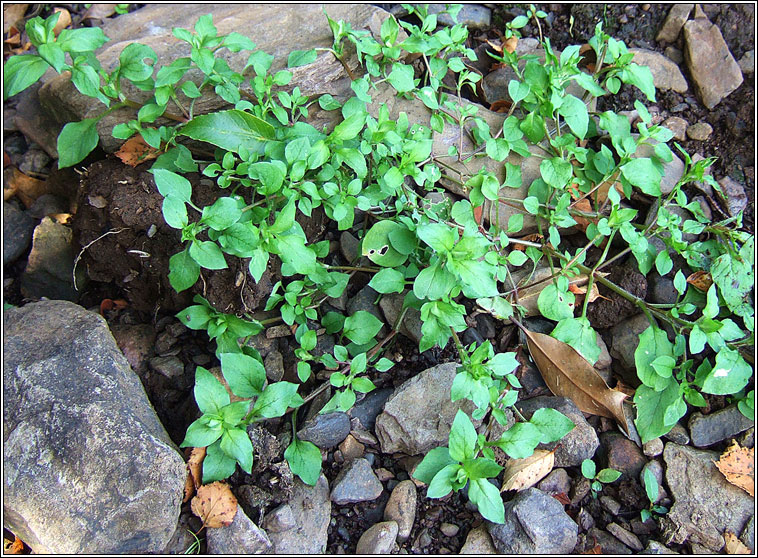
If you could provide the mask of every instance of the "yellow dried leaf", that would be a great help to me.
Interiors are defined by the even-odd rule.
[[[195,491],[199,489],[202,484],[202,464],[207,451],[205,447],[199,448],[192,448],[187,464],[188,473],[185,485],[185,494],[183,502],[187,502],[191,498]]]
[[[192,512],[202,520],[204,526],[215,528],[231,525],[237,510],[237,501],[229,486],[225,483],[218,481],[208,485],[204,485],[199,488],[196,495],[192,500],[191,505]]]
[[[514,36],[510,37],[511,38],[506,39],[503,45],[504,50],[512,54],[514,52],[515,52],[518,41],[518,38]]]
[[[728,530],[724,532],[724,537],[726,542],[725,546],[725,550],[726,554],[752,554],[749,548],[745,545],[740,540],[735,534]]]
[[[31,206],[37,198],[44,194],[49,193],[49,186],[46,181],[37,179],[27,175],[14,167],[6,169],[4,191],[12,191],[16,196],[27,208]]]
[[[510,490],[515,490],[520,491],[531,487],[544,478],[554,468],[554,454],[555,450],[550,451],[546,450],[535,450],[531,456],[521,459],[509,459],[506,463],[501,491]]]
[[[29,5],[27,4],[3,4],[3,33],[7,34],[11,27],[15,26],[18,21],[23,18]]]
[[[701,270],[693,273],[687,278],[687,283],[691,284],[694,287],[702,292],[707,292],[710,287],[713,283],[713,281],[710,273],[706,271]]]
[[[729,448],[722,454],[719,460],[715,463],[720,472],[724,475],[727,481],[744,490],[751,496],[754,496],[754,449],[741,447],[736,441],[733,441]]]
[[[109,17],[115,13],[116,4],[92,4],[87,10],[84,15],[82,19],[101,19],[103,20]]]
[[[147,161],[157,158],[161,151],[148,145],[140,134],[137,134],[125,142],[115,154],[124,164],[134,167]]]
[[[68,10],[64,8],[55,8],[54,11],[56,13],[60,13],[58,20],[53,30],[55,36],[57,37],[63,29],[67,28],[71,23],[71,16]]]

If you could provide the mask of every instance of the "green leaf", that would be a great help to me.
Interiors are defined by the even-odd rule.
[[[375,384],[369,379],[364,377],[357,377],[353,379],[351,385],[353,390],[360,393],[368,393],[372,391],[376,388]]]
[[[175,315],[181,322],[183,324],[190,329],[196,330],[205,329],[208,322],[211,316],[211,311],[207,306],[198,304],[193,306],[188,307]]]
[[[535,426],[540,430],[541,436],[540,443],[550,443],[561,439],[575,427],[574,423],[567,417],[557,410],[550,408],[542,408],[535,411],[529,422]]]
[[[455,479],[457,474],[461,467],[458,463],[453,463],[442,468],[432,479],[429,484],[427,491],[427,498],[441,498],[447,496],[453,489],[453,482]]]
[[[317,57],[317,51],[313,48],[308,50],[294,50],[289,54],[287,66],[289,68],[293,68],[313,63]]]
[[[474,457],[477,439],[476,431],[468,416],[460,408],[457,412],[452,425],[449,437],[449,447],[450,457],[454,460],[461,462]]]
[[[585,104],[580,99],[568,93],[563,100],[558,112],[565,120],[572,132],[580,139],[584,139],[587,133],[589,120],[588,112]]]
[[[530,88],[526,83],[520,82],[517,80],[511,80],[508,84],[508,93],[513,103],[517,103],[527,97],[530,92]]]
[[[503,377],[510,373],[514,372],[520,365],[514,352],[507,352],[505,353],[497,353],[486,363],[487,367],[491,369],[494,374],[499,377]]]
[[[239,397],[248,398],[256,397],[262,393],[266,378],[266,373],[263,365],[256,359],[242,353],[225,353],[219,355],[223,375],[233,393]]]
[[[738,351],[731,349],[727,347],[723,347],[717,354],[714,366],[710,372],[706,375],[702,383],[702,391],[706,393],[717,395],[727,395],[736,393],[746,386],[752,374],[752,370],[750,366],[743,358]]]
[[[633,186],[637,186],[642,192],[648,195],[657,197],[661,195],[660,185],[662,175],[651,159],[647,158],[635,158],[620,167],[623,175]]]
[[[273,418],[282,416],[286,411],[293,397],[297,392],[298,386],[292,382],[281,381],[274,384],[271,384],[266,387],[261,396],[259,396],[254,405],[253,410],[256,415],[266,418]]]
[[[495,478],[504,468],[491,459],[482,457],[480,458],[470,459],[465,461],[463,465],[469,480]]]
[[[661,276],[666,275],[673,267],[673,263],[670,256],[666,250],[660,251],[656,257],[655,262],[656,269]]]
[[[657,480],[650,468],[645,468],[643,474],[643,482],[647,497],[651,504],[653,504],[658,500],[659,492],[659,488]]]
[[[470,501],[474,503],[484,518],[495,523],[504,524],[504,507],[500,491],[486,479],[474,479],[470,481],[468,493]]]
[[[419,299],[438,300],[449,294],[452,289],[456,284],[455,276],[441,266],[438,262],[431,266],[422,270],[418,275],[414,281],[413,290],[414,295]]]
[[[430,484],[435,475],[445,467],[456,463],[450,456],[448,447],[438,447],[429,451],[416,468],[412,475],[412,477],[426,484]]]
[[[383,324],[380,320],[366,311],[360,310],[345,319],[343,332],[346,337],[358,345],[366,344],[374,340],[375,335],[379,332]]]
[[[169,280],[171,285],[177,292],[181,292],[193,286],[199,277],[200,271],[200,267],[191,257],[186,249],[172,256],[169,261]]]
[[[533,112],[528,114],[519,124],[520,129],[529,139],[533,143],[539,143],[544,136],[544,118],[535,112]]]
[[[234,428],[225,430],[221,438],[220,449],[229,456],[234,458],[240,465],[240,466],[246,473],[251,474],[253,461],[253,447],[250,439],[245,430]]]
[[[251,401],[247,400],[233,402],[221,408],[219,413],[220,417],[224,422],[226,428],[232,428],[240,426],[244,418],[247,414],[251,405]]]
[[[312,442],[300,440],[295,436],[290,444],[284,452],[284,456],[288,463],[293,474],[297,475],[304,483],[314,487],[320,475],[322,459],[320,450]]]
[[[392,70],[387,77],[387,81],[400,93],[409,92],[415,88],[414,75],[413,67],[409,65],[398,63],[392,65]]]
[[[554,284],[550,284],[541,291],[538,297],[537,304],[542,315],[546,318],[558,321],[573,317],[573,306],[575,299],[574,293],[561,291]]]
[[[242,216],[242,212],[236,200],[230,197],[221,197],[212,204],[203,208],[201,222],[208,225],[211,228],[218,231],[224,230],[236,223]]]
[[[190,203],[191,199],[192,189],[190,182],[184,177],[169,170],[163,169],[153,169],[149,171],[153,174],[157,189],[161,195],[165,197],[172,196],[186,203]]]
[[[635,420],[635,424],[643,442],[644,443],[668,433],[678,421],[687,412],[687,406],[682,397],[683,393],[681,386],[674,378],[667,378],[665,387],[661,390],[657,391],[644,385],[638,386],[634,398],[634,402],[637,409],[637,416]]]
[[[181,129],[180,135],[185,135],[195,140],[207,142],[232,152],[238,153],[243,148],[251,152],[262,152],[264,142],[274,139],[275,133],[273,126],[267,122],[247,112],[239,110],[227,110],[196,116]]]
[[[610,468],[605,468],[598,472],[597,476],[597,480],[605,484],[611,483],[618,479],[621,475],[621,472]]]
[[[24,90],[39,80],[50,65],[38,55],[16,55],[11,57],[4,64],[3,73],[4,100],[9,98]]]
[[[196,370],[194,392],[196,402],[201,412],[205,414],[219,414],[221,408],[230,404],[230,396],[222,384],[209,371],[199,365]]]
[[[144,81],[151,77],[154,69],[153,66],[158,58],[153,49],[146,45],[138,43],[131,43],[123,49],[119,57],[120,64],[120,68],[119,72],[121,76],[133,82],[139,82]],[[144,59],[152,60],[153,64],[145,64]]]
[[[406,261],[408,256],[399,252],[391,245],[390,236],[394,231],[400,231],[407,228],[397,222],[390,220],[382,220],[374,224],[368,231],[362,242],[362,255],[366,256],[373,262],[384,267],[394,268],[402,264]]]
[[[663,356],[673,357],[673,346],[668,340],[666,333],[662,330],[652,326],[646,329],[640,336],[640,341],[634,355],[637,374],[642,383],[647,386],[656,390],[662,390],[670,386],[669,378],[663,378],[653,368],[652,364],[658,357]]]
[[[217,420],[213,427],[209,426],[208,422],[210,420],[208,416],[203,416],[191,423],[187,430],[185,437],[180,447],[206,447],[215,442],[222,434],[222,422]]]
[[[539,212],[539,201],[537,197],[533,196],[527,196],[523,201],[524,209],[529,213],[535,215]]]
[[[569,162],[559,157],[553,157],[555,158],[543,160],[540,165],[540,172],[545,182],[555,188],[564,189],[569,183],[572,177],[573,167]]]
[[[582,474],[585,478],[591,480],[595,478],[596,474],[596,464],[590,459],[584,459],[581,464],[581,468]]]
[[[69,122],[63,128],[58,137],[57,144],[57,149],[59,154],[58,169],[69,167],[82,161],[93,150],[97,147],[99,140],[96,125],[100,117],[85,119],[79,122]]]
[[[237,460],[229,456],[220,448],[220,440],[208,446],[203,463],[203,471],[202,480],[203,484],[207,484],[226,479],[235,472]]]
[[[218,245],[211,241],[204,241],[194,240],[191,244],[189,250],[190,255],[201,267],[213,270],[226,269],[227,265],[223,254]]]
[[[366,119],[366,114],[362,112],[355,112],[348,117],[336,126],[330,135],[328,136],[330,141],[339,143],[353,139],[358,135],[365,125]]]
[[[653,77],[651,70],[646,66],[641,66],[635,63],[632,63],[622,70],[620,77],[623,82],[634,85],[642,91],[650,102],[655,102],[655,89]]]
[[[383,294],[392,293],[402,293],[405,287],[404,275],[400,272],[391,268],[384,268],[373,276],[369,283],[369,286],[378,292]]]
[[[416,232],[419,238],[428,245],[436,252],[443,252],[452,250],[458,237],[457,230],[447,225],[440,223],[431,223],[423,225],[419,225]]]
[[[340,109],[342,106],[332,95],[328,94],[324,94],[319,97],[318,102],[320,107],[324,110],[330,111]]]
[[[592,328],[588,319],[583,317],[577,318],[572,317],[561,320],[550,335],[555,338],[569,345],[584,357],[590,364],[594,365],[597,361],[601,352],[600,348],[597,343],[596,331]]]
[[[56,42],[62,50],[72,53],[79,53],[96,50],[110,40],[105,35],[101,28],[97,27],[90,28],[68,29],[63,29],[57,38]]]
[[[231,52],[235,53],[244,50],[253,50],[256,46],[254,42],[246,36],[236,32],[231,32],[224,38],[223,45]]]
[[[497,447],[501,448],[510,458],[519,459],[529,457],[539,443],[542,437],[542,433],[539,428],[528,422],[523,423],[517,423],[508,430],[504,432],[500,439],[496,442]]]

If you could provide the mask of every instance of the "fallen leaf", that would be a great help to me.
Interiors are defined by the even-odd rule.
[[[502,54],[503,50],[503,46],[497,42],[493,42],[488,39],[486,42],[496,53],[501,54]]]
[[[754,496],[754,448],[749,449],[741,446],[734,440],[729,447],[721,456],[719,460],[715,463],[720,472],[724,475],[727,481],[744,490],[751,496]]]
[[[726,554],[752,554],[749,548],[745,545],[742,542],[735,534],[727,530],[724,534],[724,538],[726,542],[725,546],[725,550]]]
[[[540,315],[537,303],[538,298],[543,289],[552,283],[552,273],[549,267],[545,266],[540,266],[532,274],[527,271],[519,273],[517,272],[513,273],[513,278],[517,286],[518,304],[526,308],[525,317],[528,317]],[[569,279],[569,289],[581,287],[587,284],[589,277],[585,274],[580,274]],[[516,294],[511,294],[508,298],[511,303],[516,304]],[[605,277],[608,273],[600,272],[596,272],[597,276]],[[526,280],[526,283],[522,286],[518,285]],[[518,240],[512,240],[513,244]]]
[[[572,215],[572,217],[577,223],[576,227],[583,232],[586,231],[590,224],[598,222],[599,218],[589,218],[578,215]],[[592,213],[592,207],[590,201],[586,198],[573,202],[572,206],[575,210],[587,213]]]
[[[86,11],[82,19],[105,19],[109,17],[115,13],[116,4],[92,4]]]
[[[580,286],[570,282],[568,290],[576,295],[581,296],[586,295],[587,291],[587,286]],[[600,295],[598,285],[597,287],[597,282],[593,282],[590,292],[589,297],[589,302],[594,302],[598,298],[603,298],[607,300],[607,298]]]
[[[28,4],[3,4],[3,33],[5,34],[9,32],[10,28],[15,26],[18,21],[23,18],[28,8]]]
[[[686,281],[694,287],[702,292],[707,292],[713,282],[710,272],[702,270],[693,273],[688,277]]]
[[[503,46],[504,50],[510,53],[511,53],[515,52],[518,41],[518,37],[513,36],[505,40]]]
[[[192,448],[187,463],[187,467],[188,473],[185,485],[185,494],[183,502],[187,502],[192,496],[202,485],[202,465],[206,452],[206,447],[202,447],[198,448]]]
[[[100,305],[100,314],[104,316],[105,311],[118,310],[122,310],[128,307],[128,303],[124,299],[120,299],[114,300],[106,298],[107,299],[103,299]]]
[[[509,111],[512,105],[511,101],[503,99],[501,100],[497,100],[491,104],[490,109],[491,111],[501,113],[505,113]]]
[[[139,133],[125,142],[115,154],[124,164],[134,167],[144,162],[157,158],[160,153],[160,150],[153,148],[146,143]]]
[[[546,450],[535,450],[533,454],[527,458],[517,459],[509,459],[506,463],[501,491],[510,490],[520,491],[530,488],[545,477],[554,468],[554,454],[555,450],[550,451]]]
[[[59,223],[64,225],[68,223],[72,216],[70,213],[51,213],[45,216],[50,217]]]
[[[48,186],[46,182],[29,176],[25,174],[16,168],[13,168],[11,178],[6,182],[5,189],[11,189],[15,194],[26,207],[30,207],[39,196],[48,193]]]
[[[68,10],[64,8],[55,8],[53,13],[60,13],[58,20],[53,30],[55,36],[57,37],[60,33],[60,32],[71,24],[71,16]]]
[[[24,551],[24,544],[22,540],[15,535],[14,534],[12,542],[10,539],[4,538],[4,552],[7,554],[22,554]]]
[[[596,541],[596,544],[591,548],[581,553],[583,554],[603,554],[603,551],[601,546]]]
[[[629,432],[623,408],[623,401],[627,398],[626,394],[610,388],[587,360],[569,345],[548,335],[522,329],[527,337],[527,345],[531,355],[546,384],[553,394],[571,399],[582,412],[615,419],[628,436]]]
[[[196,495],[191,502],[191,508],[193,513],[201,519],[205,527],[216,528],[231,525],[237,510],[237,501],[230,488],[225,482],[217,481],[210,484],[201,486],[197,491]]]
[[[514,239],[510,239],[512,244],[514,244],[513,249],[521,251],[525,251],[526,245],[522,244],[519,244],[519,240],[530,242],[540,242],[543,240],[543,236],[538,233],[534,233],[525,236],[519,239],[518,238]]]
[[[565,506],[570,505],[571,501],[567,494],[565,492],[561,492],[559,493],[551,494],[551,496],[557,500],[563,505]]]

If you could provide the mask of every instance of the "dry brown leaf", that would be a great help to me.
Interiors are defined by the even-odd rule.
[[[4,552],[7,554],[22,554],[24,551],[24,544],[22,540],[14,534],[12,542],[10,539],[4,538]]]
[[[610,388],[590,364],[577,352],[571,346],[548,335],[534,332],[524,329],[530,353],[548,388],[556,395],[570,398],[582,412],[615,419],[628,436],[629,432],[623,408],[623,401],[627,398],[626,394]]]
[[[204,526],[215,528],[231,525],[237,510],[238,503],[229,486],[225,483],[217,481],[208,485],[204,485],[199,488],[196,495],[192,500],[191,505],[192,512],[202,520]]]
[[[84,15],[82,19],[105,19],[109,17],[115,13],[116,4],[92,4],[87,10]]]
[[[506,113],[510,109],[512,104],[511,101],[502,99],[504,100],[497,100],[491,104],[490,109],[491,112]]]
[[[580,286],[570,282],[568,290],[576,295],[581,296],[586,295],[587,291],[587,286]],[[601,295],[600,296],[598,285],[597,287],[597,282],[593,282],[592,286],[590,290],[589,298],[589,302],[594,302],[598,298],[603,298],[609,300]]]
[[[202,464],[207,451],[205,447],[200,448],[192,448],[188,458],[187,466],[188,474],[185,485],[185,494],[183,502],[187,502],[192,496],[202,485]]]
[[[543,240],[543,236],[538,233],[534,233],[525,236],[520,239],[516,238],[517,239],[510,239],[513,245],[513,249],[521,251],[525,251],[526,245],[522,244],[519,244],[518,240],[523,240],[529,242],[540,242]]]
[[[503,50],[503,46],[498,42],[494,42],[487,39],[486,42],[496,53],[501,54],[502,54]]]
[[[134,167],[147,161],[157,158],[160,153],[160,151],[148,145],[139,133],[125,142],[115,154],[124,164]]]
[[[504,50],[512,54],[514,52],[515,52],[518,41],[518,38],[514,36],[510,37],[511,38],[506,39],[503,45]]]
[[[726,554],[752,554],[749,548],[745,545],[742,542],[735,534],[728,530],[724,532],[725,546],[725,550]]]
[[[706,271],[701,270],[693,273],[688,277],[686,281],[694,287],[702,292],[707,292],[710,287],[713,283],[713,281],[710,273]]]
[[[60,34],[60,32],[71,24],[71,16],[68,10],[64,8],[55,8],[54,11],[56,13],[60,13],[58,20],[53,30],[56,37]]]
[[[550,451],[546,450],[535,450],[531,456],[521,459],[509,459],[506,463],[501,491],[510,490],[515,490],[520,491],[531,487],[544,478],[554,468],[554,456],[555,450]]]
[[[14,26],[25,14],[29,4],[3,4],[3,33],[5,34],[9,32],[10,28]]]
[[[729,447],[721,456],[719,460],[715,463],[720,472],[724,475],[727,481],[744,490],[751,496],[754,496],[754,448],[749,449],[741,446],[734,440]]]
[[[11,177],[6,183],[5,188],[13,191],[20,200],[27,208],[31,206],[38,197],[44,194],[48,193],[48,186],[46,181],[36,179],[25,174],[16,168],[13,168]]]
[[[513,273],[513,278],[517,285],[522,282],[529,281],[523,285],[518,287],[518,303],[526,309],[525,317],[528,317],[540,315],[537,303],[538,298],[543,289],[552,283],[552,273],[549,267],[545,266],[539,266],[532,275],[527,272],[517,273]],[[589,277],[585,274],[580,274],[569,279],[569,289],[583,286],[587,284]],[[516,296],[512,294],[509,298],[511,303],[516,303]],[[596,276],[606,277],[607,273],[597,271]],[[513,244],[518,240],[512,240]]]

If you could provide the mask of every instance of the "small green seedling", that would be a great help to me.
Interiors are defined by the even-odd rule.
[[[596,464],[590,459],[586,459],[582,462],[581,469],[582,475],[587,479],[591,481],[592,498],[597,498],[598,494],[602,491],[602,485],[613,483],[621,476],[621,472],[611,468],[605,468],[597,472],[596,469]]]
[[[642,479],[646,494],[650,504],[648,509],[641,510],[641,521],[644,522],[653,517],[653,514],[663,515],[668,512],[668,508],[656,504],[659,498],[659,488],[657,480],[654,475],[649,469],[645,469]]]

